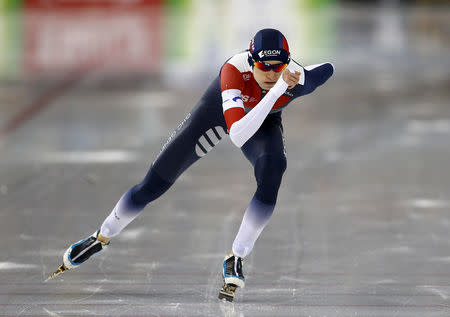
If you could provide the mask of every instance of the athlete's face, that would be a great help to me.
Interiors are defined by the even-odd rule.
[[[278,72],[274,72],[273,70],[268,71],[264,71],[257,68],[258,67],[253,67],[253,75],[255,79],[259,86],[263,89],[268,90],[273,87],[283,72],[282,71]],[[267,63],[274,65],[275,64],[280,64],[280,61],[273,60],[269,60],[264,62]]]

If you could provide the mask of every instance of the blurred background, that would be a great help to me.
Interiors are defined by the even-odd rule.
[[[369,103],[375,102],[378,112],[387,106],[384,98],[406,98],[399,103],[419,104],[418,111],[427,112],[426,102],[417,101],[433,88],[433,97],[448,101],[450,50],[450,5],[448,0],[388,0],[366,1],[308,0],[225,1],[211,0],[0,0],[0,143],[8,141],[4,137],[50,104],[56,95],[63,94],[75,87],[83,87],[92,94],[113,93],[118,91],[139,92],[133,100],[157,107],[172,97],[187,100],[176,92],[194,97],[190,102],[179,106],[183,113],[195,104],[195,99],[218,73],[225,60],[248,47],[249,40],[260,28],[273,27],[281,30],[289,41],[293,58],[303,65],[315,64],[330,60],[336,67],[335,84],[336,90],[328,90],[333,103],[352,99],[357,105],[357,95]],[[74,129],[55,130],[52,134],[78,134],[78,125],[84,123],[66,117]],[[327,101],[323,108],[333,113],[339,108]],[[138,129],[138,135],[149,135],[148,124]],[[95,104],[104,102],[106,108],[112,97],[105,96]],[[28,141],[28,137],[11,144],[14,148]],[[47,129],[57,124],[62,121],[57,118],[47,124]]]
[[[92,315],[147,314],[150,308],[156,315],[203,316],[272,316],[275,308],[280,316],[448,316],[450,289],[450,168],[450,0],[381,0],[375,1],[289,0],[0,0],[0,251],[0,315]],[[230,245],[255,186],[253,172],[243,156],[226,137],[209,155],[187,171],[168,193],[156,201],[115,241],[109,254],[51,284],[41,283],[56,268],[67,245],[96,230],[123,192],[139,181],[172,132],[192,108],[228,58],[247,48],[250,40],[259,28],[276,27],[287,37],[293,58],[303,65],[333,62],[336,74],[317,91],[290,104],[282,113],[289,159],[275,214],[245,264],[250,274],[249,287],[238,294],[242,305],[225,312],[217,307],[220,264]]]
[[[155,75],[170,84],[183,85],[197,83],[215,73],[228,57],[241,50],[247,48],[249,40],[256,31],[264,27],[277,27],[285,33],[298,60],[307,64],[324,59],[332,59],[350,70],[369,64],[378,66],[406,61],[402,58],[406,52],[414,57],[424,57],[418,67],[428,59],[437,58],[448,59],[449,41],[449,0],[383,0],[363,1],[313,0],[252,1],[162,0],[0,0],[0,77],[4,80],[36,77],[67,73],[84,67],[101,69],[109,72],[111,77],[119,77],[123,74]]]

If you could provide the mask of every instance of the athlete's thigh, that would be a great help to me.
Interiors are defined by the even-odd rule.
[[[169,182],[173,182],[191,165],[210,151],[226,134],[226,124],[223,117],[220,90],[218,83],[214,81],[200,100],[196,106],[185,118],[172,133],[167,141],[163,146],[152,166],[159,175],[165,180]]]
[[[284,141],[283,130],[280,114],[269,115],[255,134],[242,146],[241,150],[254,167],[257,159],[264,155],[271,155],[279,157],[286,157],[286,153]]]

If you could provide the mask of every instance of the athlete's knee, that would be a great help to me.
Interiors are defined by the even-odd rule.
[[[170,188],[173,183],[167,181],[160,177],[155,170],[151,168],[142,182],[136,185],[129,190],[131,204],[136,208],[141,208],[159,197]]]
[[[255,164],[255,176],[259,184],[260,183],[274,182],[280,181],[287,167],[287,163],[286,159],[284,155],[264,154],[258,158]]]
[[[260,200],[265,203],[271,204],[275,204],[277,198],[278,190],[280,186],[283,175],[286,169],[287,165],[286,157],[283,155],[265,154],[258,158],[255,165],[255,175],[258,187],[255,196]]]

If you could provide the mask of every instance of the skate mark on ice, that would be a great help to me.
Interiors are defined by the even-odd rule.
[[[28,264],[9,262],[0,262],[0,270],[15,270],[19,269],[22,270],[26,270],[30,269],[37,268],[40,266],[32,264]]]
[[[424,209],[445,208],[449,206],[450,206],[450,202],[445,200],[419,198],[415,199],[406,200],[402,202],[402,206],[409,207],[419,208]]]
[[[425,285],[423,286],[419,286],[417,287],[422,288],[428,291],[437,295],[443,299],[443,300],[447,300],[449,298],[449,294],[445,293],[442,289],[437,288],[436,286],[429,285]]]
[[[407,125],[407,133],[420,135],[429,134],[445,134],[450,133],[450,120],[437,119],[435,120],[410,120]]]
[[[393,279],[384,279],[382,280],[376,281],[375,284],[391,284],[398,283],[398,281]]]
[[[296,278],[288,276],[282,276],[278,279],[281,281],[290,281],[302,283],[308,283],[308,284],[313,282],[313,280],[309,279]]]
[[[20,234],[19,238],[22,240],[29,241],[35,240],[35,237],[33,237],[29,235],[23,234],[24,233]]]
[[[41,275],[42,281],[46,281],[47,279],[47,275],[48,275],[45,263],[44,264],[43,256],[42,251],[39,256],[41,265],[42,277]]]
[[[21,311],[16,314],[16,316],[21,316],[24,312],[30,308],[30,306],[25,306],[27,307],[24,307]]]
[[[152,262],[148,262],[150,263],[144,262],[135,263],[134,262],[133,267],[137,268],[141,268],[145,269],[154,270],[160,267],[162,265],[158,262],[154,261]]]
[[[380,248],[369,250],[362,252],[362,254],[367,255],[389,254],[409,254],[413,253],[414,249],[408,246],[394,246],[392,247],[388,247]]]
[[[145,294],[148,295],[150,292],[151,286],[152,276],[149,271],[148,273],[147,271],[146,278],[146,279],[149,284],[146,288],[145,290]],[[156,268],[156,265],[155,266]]]
[[[432,262],[441,262],[450,263],[450,256],[446,257],[435,257],[428,259]]]
[[[59,317],[62,316],[54,312],[49,311],[49,310],[44,307],[43,306],[43,310],[50,316],[55,317]]]
[[[408,254],[413,253],[413,249],[411,247],[405,246],[395,246],[397,247],[384,248],[383,250],[387,253]]]
[[[39,162],[50,163],[68,163],[73,164],[106,163],[120,163],[135,162],[138,158],[137,153],[131,151],[115,150],[106,150],[102,151],[77,151],[55,152],[48,152],[38,156],[33,159]]]
[[[120,240],[133,240],[138,238],[147,230],[143,227],[139,228],[127,230],[124,230],[121,234],[121,235],[117,237],[119,241]]]
[[[147,286],[145,289],[145,294],[147,295],[149,294],[151,289],[151,288],[155,286],[152,284],[153,274],[154,271],[162,265],[158,262],[154,261],[153,262],[147,263],[148,262],[140,263],[135,263],[134,262],[133,267],[137,268],[144,269],[147,271],[146,276]]]
[[[101,281],[99,286],[93,289],[94,288],[89,287],[85,288],[86,291],[91,292],[92,292],[91,294],[87,296],[77,300],[73,300],[73,303],[79,303],[88,299],[94,296],[102,289],[103,285],[103,281]]]
[[[243,312],[241,312],[237,311],[236,307],[233,302],[228,302],[224,299],[220,301],[219,306],[221,311],[223,315],[221,316],[226,317],[244,317],[244,316]]]

